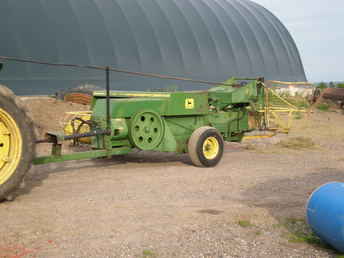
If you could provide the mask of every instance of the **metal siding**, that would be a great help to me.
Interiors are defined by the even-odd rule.
[[[269,79],[288,81],[306,81],[305,75],[300,56],[294,41],[288,31],[278,19],[266,9],[255,3],[248,0],[72,0],[51,1],[47,0],[24,1],[16,0],[3,0],[0,4],[0,22],[4,25],[0,29],[2,37],[0,45],[0,55],[32,58],[55,62],[101,65],[109,65],[124,69],[189,77],[197,79],[223,81],[232,76],[241,76],[250,77],[263,76]],[[0,74],[0,83],[6,84],[18,94],[51,94],[60,89],[75,87],[84,83],[94,84],[100,86],[104,86],[104,73],[98,71],[76,70],[36,65],[8,63]],[[189,83],[138,77],[112,73],[112,89],[139,90],[158,88],[165,88],[176,84],[181,89],[203,89],[207,87]]]

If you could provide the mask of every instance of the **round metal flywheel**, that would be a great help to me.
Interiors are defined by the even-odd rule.
[[[161,142],[163,138],[164,134],[164,123],[160,115],[153,111],[144,111],[140,112],[133,116],[131,124],[130,134],[132,142],[134,143],[136,147],[142,150],[152,150],[158,146]]]

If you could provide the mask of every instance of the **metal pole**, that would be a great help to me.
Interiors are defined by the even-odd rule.
[[[110,106],[110,68],[108,65],[106,68],[106,116],[107,130],[110,135],[111,132],[111,123]]]

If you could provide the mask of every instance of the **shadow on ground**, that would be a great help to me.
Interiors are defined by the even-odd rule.
[[[316,236],[311,231],[305,220],[306,212],[306,207],[308,199],[314,190],[324,184],[335,181],[344,182],[344,171],[330,168],[321,168],[314,172],[302,177],[297,177],[292,179],[288,178],[272,179],[249,189],[243,193],[243,201],[251,207],[257,207],[266,209],[279,223],[286,230],[289,232],[289,242],[296,243],[307,243],[312,245],[317,248],[327,249],[329,255],[333,255],[333,257],[338,257],[338,254],[330,246],[323,242]]]
[[[340,171],[336,169],[328,168],[321,168],[314,172],[304,177],[288,178],[278,178],[272,179],[247,190],[243,194],[246,203],[252,206],[264,208],[268,210],[272,216],[276,218],[288,216],[304,217],[305,206],[309,197],[314,190],[325,183],[336,181],[344,181],[344,170]]]
[[[189,166],[193,166],[192,162],[187,154],[182,154],[147,151],[139,151],[137,150],[127,155],[115,156],[109,159],[103,158],[81,161],[74,161],[36,166],[29,171],[25,178],[25,184],[16,192],[15,197],[22,195],[29,194],[33,188],[41,186],[44,180],[48,178],[50,174],[65,172],[70,173],[68,172],[78,173],[85,169],[91,169],[98,170],[104,168],[128,163],[133,164],[159,164],[163,167],[168,163],[180,163]],[[237,144],[226,144],[224,153],[241,151],[242,149],[241,145]]]
[[[111,158],[103,158],[80,161],[73,161],[58,163],[53,163],[44,165],[34,166],[32,168],[27,174],[25,178],[24,183],[16,193],[14,197],[29,194],[35,187],[39,187],[48,178],[50,174],[59,173],[82,173],[82,170],[90,169],[94,169],[95,173],[99,173],[99,169],[103,169],[108,167],[130,163],[131,164],[161,164],[162,168],[167,163],[180,163],[188,166],[192,166],[192,163],[187,154],[166,153],[146,151],[137,151],[139,152],[134,152],[127,155],[119,156],[114,156]]]

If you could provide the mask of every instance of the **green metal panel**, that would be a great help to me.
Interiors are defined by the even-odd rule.
[[[33,163],[34,165],[38,165],[50,163],[65,162],[65,161],[80,160],[97,158],[110,156],[113,155],[121,155],[128,154],[131,150],[131,148],[126,147],[122,147],[120,148],[114,149],[109,152],[106,150],[98,150],[85,152],[81,152],[63,155],[55,155],[39,157],[35,159],[34,159]]]
[[[199,115],[203,114],[203,115],[208,113],[208,91],[198,91],[196,92],[177,92],[171,93],[170,97],[168,100],[168,104],[167,109],[164,115],[169,116],[174,116],[195,115]]]
[[[147,92],[111,92],[111,101],[112,117],[117,118],[130,117],[135,114],[139,110],[152,110],[164,116],[172,116],[193,115],[208,114],[208,91],[193,91],[191,92],[172,92],[168,93],[154,92],[153,93]],[[100,91],[94,93],[94,97],[93,108],[95,116],[104,116],[105,104],[105,92],[98,92]]]
[[[185,116],[181,117],[175,116],[176,117],[170,116],[164,118],[165,124],[165,135],[162,142],[158,147],[157,150],[161,151],[172,152],[177,152],[182,153],[187,152],[187,143],[189,138],[194,131],[198,128],[204,126],[209,125],[208,116],[206,115],[191,115],[189,116]]]
[[[153,98],[111,98],[111,118],[130,118],[138,112],[144,110],[152,110],[160,114],[164,114],[167,109],[167,100],[163,99]],[[106,103],[106,98],[98,98],[95,103],[93,107],[93,113],[94,117],[105,117]]]

